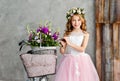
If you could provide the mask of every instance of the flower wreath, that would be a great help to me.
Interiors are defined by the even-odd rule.
[[[75,8],[71,8],[66,14],[66,18],[69,19],[71,19],[69,18],[75,14],[80,14],[84,19],[85,12],[83,8],[79,8],[73,7]]]

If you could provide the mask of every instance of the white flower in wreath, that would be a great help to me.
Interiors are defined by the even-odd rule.
[[[81,14],[81,11],[79,10],[76,11],[78,12],[76,13]]]
[[[67,18],[70,19],[70,16]]]
[[[85,11],[82,11],[83,14],[85,14]]]
[[[67,15],[71,14],[69,13],[71,12],[67,12]]]
[[[69,15],[71,16],[75,15],[73,14],[73,13]]]
[[[69,12],[71,15],[72,11],[72,10],[70,10]]]
[[[77,10],[73,10],[73,13],[77,12],[75,11]]]

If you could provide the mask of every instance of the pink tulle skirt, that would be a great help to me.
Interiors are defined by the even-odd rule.
[[[100,81],[96,70],[92,61],[89,55],[85,53],[82,53],[78,55],[66,54],[64,54],[58,66],[57,67],[57,72],[55,77],[55,81]]]

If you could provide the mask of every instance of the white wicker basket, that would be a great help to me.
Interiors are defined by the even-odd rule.
[[[20,56],[24,65],[25,68],[28,75],[28,77],[34,77],[46,75],[50,74],[54,74],[56,71],[56,63],[57,59],[55,58],[57,58],[55,54],[21,54]]]

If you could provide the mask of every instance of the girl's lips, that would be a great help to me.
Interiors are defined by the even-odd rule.
[[[78,25],[75,25],[75,27],[78,27]]]

